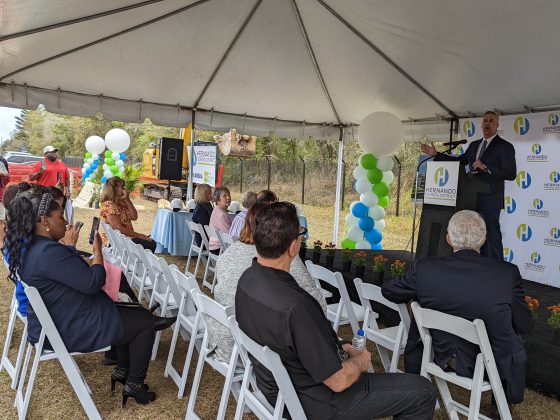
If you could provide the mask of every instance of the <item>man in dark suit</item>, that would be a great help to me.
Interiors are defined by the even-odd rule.
[[[523,401],[525,385],[525,365],[526,355],[523,341],[520,335],[529,333],[533,326],[533,319],[525,301],[521,276],[517,267],[504,261],[497,262],[478,253],[487,235],[484,222],[478,213],[466,209],[453,215],[448,226],[447,242],[454,248],[454,255],[442,257],[430,257],[417,260],[406,274],[383,285],[382,292],[386,299],[396,303],[406,303],[412,300],[417,301],[421,306],[470,320],[480,319],[484,321],[500,377],[509,403],[519,403]],[[480,352],[478,347],[467,341],[440,331],[432,330],[435,362],[443,369],[449,368],[448,363],[455,357],[454,368],[459,375],[473,377],[476,355]],[[420,373],[423,347],[416,324],[413,319],[405,350],[405,372],[410,373]]]
[[[435,160],[451,160],[458,161],[463,165],[469,165],[470,172],[475,173],[478,178],[490,186],[490,194],[478,193],[476,209],[485,221],[487,230],[487,240],[481,251],[482,255],[499,260],[503,260],[503,252],[502,237],[499,224],[500,210],[504,208],[504,180],[514,180],[516,176],[516,170],[515,151],[513,145],[500,137],[497,133],[499,122],[499,117],[494,111],[488,111],[484,113],[482,122],[483,138],[471,143],[464,154],[460,156],[450,156],[437,152],[433,145],[422,145],[421,148],[423,152],[431,156],[435,156]]]

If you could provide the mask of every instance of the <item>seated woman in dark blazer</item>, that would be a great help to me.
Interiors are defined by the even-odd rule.
[[[93,258],[90,265],[73,249],[57,242],[65,235],[67,222],[64,218],[63,210],[51,194],[34,189],[17,194],[10,204],[7,215],[5,247],[9,258],[9,279],[15,282],[18,276],[21,281],[38,290],[69,352],[91,352],[110,345],[117,346],[118,363],[111,376],[112,390],[116,382],[124,383],[123,396],[123,406],[130,396],[143,405],[154,400],[156,396],[144,383],[152,349],[155,328],[164,326],[161,319],[154,318],[150,312],[140,307],[118,306],[101,290],[105,283],[105,273],[101,248],[101,237],[96,234],[93,246]],[[42,329],[32,309],[28,307],[28,341],[36,343]],[[173,319],[164,319],[166,325],[172,323]]]
[[[196,188],[194,194],[194,198],[196,205],[193,213],[192,220],[195,223],[201,224],[203,227],[209,224],[211,215],[213,211],[213,208],[211,204],[212,196],[212,188],[207,184],[199,184]],[[197,246],[201,246],[202,239],[199,233],[195,231],[195,242]]]

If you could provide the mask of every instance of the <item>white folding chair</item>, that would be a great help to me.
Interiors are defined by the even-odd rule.
[[[205,329],[195,375],[189,398],[186,416],[187,420],[195,419],[199,418],[194,411],[196,401],[199,387],[205,362],[225,377],[225,382],[216,419],[223,420],[225,416],[230,392],[237,398],[240,385],[243,378],[243,369],[237,368],[238,354],[237,344],[234,344],[230,359],[227,363],[217,359],[208,344],[209,335],[207,329]],[[234,314],[234,307],[224,307],[199,291],[192,293],[198,309],[200,313],[199,322],[205,317],[203,315],[208,316],[219,322],[226,328],[230,329],[228,318]]]
[[[73,357],[83,353],[69,353],[39,293],[36,288],[24,285],[26,294],[37,318],[42,328],[38,342],[33,345],[29,343],[27,349],[25,359],[21,373],[16,394],[16,406],[20,420],[25,419],[29,405],[38,368],[39,362],[47,360],[57,359],[60,363],[85,412],[89,419],[102,419],[91,397],[91,391],[79,369]],[[35,353],[26,389],[24,391],[29,362],[33,348]],[[47,338],[52,347],[52,352],[43,348]],[[107,351],[111,347],[107,347],[94,352]]]
[[[148,270],[151,275],[153,286],[149,306],[151,309],[156,303],[160,305],[157,310],[160,316],[164,317],[177,315],[181,295],[174,279],[165,260],[156,256],[146,249],[145,254],[150,264]],[[161,336],[161,331],[157,331],[154,340],[152,355],[151,360],[155,360]]]
[[[205,328],[202,322],[199,321],[200,315],[196,308],[192,294],[200,290],[198,283],[194,277],[185,275],[174,266],[170,266],[170,271],[174,277],[181,295],[177,319],[173,331],[172,339],[166,364],[164,376],[169,377],[175,382],[178,387],[178,398],[182,398],[184,394],[190,366],[195,345],[199,351],[201,346]],[[189,341],[188,349],[182,369],[180,373],[173,366],[173,359],[175,352],[179,335],[184,332],[188,335]]]
[[[19,378],[19,374],[22,364],[27,335],[27,318],[19,313],[18,308],[18,302],[16,298],[16,291],[15,288],[11,303],[10,313],[4,346],[0,363],[0,371],[4,368],[12,380],[11,383],[11,388],[16,389]],[[23,328],[17,355],[15,360],[13,363],[9,358],[9,352],[16,325],[16,320],[20,320],[23,325]]]
[[[361,279],[355,277],[354,281],[358,295],[365,311],[362,327],[365,333],[366,339],[375,343],[378,350],[385,372],[398,372],[398,363],[400,355],[404,354],[404,350],[410,326],[410,318],[405,304],[396,304],[385,299],[382,294],[379,286],[367,283],[363,283]],[[398,312],[400,319],[398,326],[384,328],[380,329],[376,320],[377,315],[372,309],[371,302],[376,302]],[[392,356],[390,359],[387,350],[392,351]]]
[[[235,415],[235,420],[241,420],[247,406],[260,420],[281,420],[286,405],[292,419],[303,420],[307,418],[287,371],[278,355],[267,346],[263,347],[247,336],[238,326],[235,316],[231,316],[229,320],[231,329],[245,367],[244,374]],[[278,394],[275,406],[271,406],[257,386],[252,370],[252,364],[247,354],[251,355],[271,372],[278,387]]]
[[[223,241],[222,238],[217,230],[213,228],[208,225],[205,225],[204,228],[207,234],[208,239],[215,238],[219,241],[220,244],[219,255],[226,249],[226,245]]]
[[[471,322],[465,319],[433,310],[423,308],[416,302],[412,302],[412,308],[413,314],[417,324],[424,347],[422,359],[421,375],[428,378],[430,374],[434,376],[435,381],[449,416],[453,420],[459,420],[459,413],[465,416],[470,420],[480,419],[489,420],[489,417],[479,414],[482,392],[492,391],[502,420],[511,420],[511,415],[483,320],[477,319]],[[471,378],[460,376],[453,372],[447,372],[442,369],[433,361],[434,357],[430,329],[440,330],[459,337],[479,346],[481,352],[477,355],[473,377]],[[447,383],[448,381],[471,392],[469,408],[452,399]],[[486,371],[489,381],[483,380]]]
[[[107,247],[111,253],[116,259],[116,256],[117,258],[115,245],[116,245],[114,238],[113,239],[114,232],[113,228],[108,224],[100,220],[100,224],[104,231],[106,235],[108,240],[108,244]]]
[[[223,251],[227,250],[235,241],[235,240],[232,235],[228,233],[219,231],[216,231],[217,236],[220,241],[220,243],[222,246]]]
[[[360,305],[351,301],[343,278],[341,273],[338,272],[334,273],[324,267],[314,264],[310,260],[306,260],[305,264],[311,276],[316,279],[323,281],[338,289],[340,296],[340,302],[327,305],[327,318],[333,323],[333,327],[336,333],[340,325],[350,324],[355,335],[359,328],[359,321],[364,321],[364,308]],[[378,314],[374,313],[374,316],[378,317]]]
[[[190,231],[192,238],[186,265],[185,272],[186,275],[191,275],[196,278],[198,271],[200,260],[206,267],[207,263],[206,257],[207,259],[209,252],[208,242],[206,234],[202,225],[191,221],[187,221],[187,227]],[[197,261],[194,272],[190,273],[188,270],[190,265],[191,257],[197,255]],[[195,240],[195,233],[197,233],[202,237],[200,246],[197,246]]]
[[[133,286],[137,288],[138,292],[138,300],[140,301],[144,298],[149,302],[151,302],[151,295],[154,283],[153,274],[150,269],[151,263],[148,257],[149,250],[146,250],[139,244],[132,243],[131,249],[139,260],[137,269],[134,274],[133,272],[132,281]]]
[[[204,245],[204,249],[208,251],[206,255],[207,259],[204,260],[206,265],[203,279],[202,284],[203,287],[206,287],[213,293],[216,281],[216,263],[219,256],[210,252],[210,247],[209,242],[207,238],[209,237],[204,229],[209,226],[202,228],[201,238],[202,236],[202,244]],[[207,281],[209,272],[213,272],[213,277],[211,282]],[[199,229],[200,224],[195,229]],[[222,249],[220,248],[220,254]],[[197,268],[198,266],[198,260],[197,262]],[[195,268],[195,272],[198,270]]]

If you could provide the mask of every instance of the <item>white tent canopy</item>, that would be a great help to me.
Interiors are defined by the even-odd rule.
[[[424,134],[448,136],[449,125],[445,120],[481,113],[489,107],[507,113],[556,108],[560,103],[560,85],[557,81],[560,60],[559,29],[560,2],[552,0],[463,1],[459,0],[383,0],[147,0],[0,0],[0,106],[35,108],[41,103],[53,112],[89,117],[100,111],[106,118],[131,122],[150,118],[155,124],[183,127],[191,121],[192,109],[196,109],[196,128],[226,131],[233,126],[246,133],[263,135],[273,131],[278,135],[292,137],[338,138],[341,125],[346,139],[356,135],[355,127],[366,114],[381,110],[393,112],[406,124],[407,140],[420,140]]]

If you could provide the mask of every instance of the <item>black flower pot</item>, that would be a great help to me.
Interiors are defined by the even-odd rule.
[[[342,266],[342,271],[345,272],[350,272],[351,268],[352,261],[343,261]]]
[[[363,279],[365,271],[365,266],[356,266],[355,269],[355,276]]]
[[[321,253],[319,252],[313,251],[312,256],[312,262],[315,264],[319,264],[320,260]]]
[[[332,255],[327,255],[326,258],[326,267],[328,268],[332,268],[334,264],[334,256]]]
[[[373,283],[380,286],[383,284],[384,272],[385,271],[373,271],[372,278]]]
[[[299,256],[303,262],[306,258],[306,254],[307,248],[300,248],[299,252]]]

